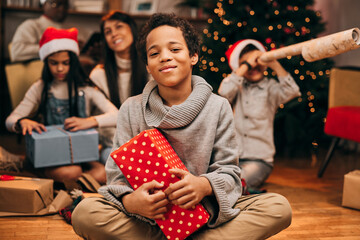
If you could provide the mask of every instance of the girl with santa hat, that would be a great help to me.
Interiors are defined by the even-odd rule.
[[[46,130],[46,125],[64,124],[64,129],[71,131],[75,131],[98,127],[113,127],[116,125],[117,113],[117,109],[105,96],[102,92],[92,86],[94,85],[85,74],[78,59],[79,49],[77,38],[78,32],[76,28],[66,29],[58,29],[50,27],[45,30],[40,41],[40,49],[39,51],[40,59],[44,61],[44,65],[42,73],[42,78],[33,84],[26,93],[24,98],[6,120],[7,130],[31,135],[33,130],[41,133]],[[79,165],[71,165],[55,167],[48,167],[44,169],[45,176],[59,182],[70,180],[76,180],[81,176],[85,169],[91,175],[100,183],[105,183],[106,179],[104,165],[98,161],[94,161]],[[93,115],[95,108],[99,114]]]

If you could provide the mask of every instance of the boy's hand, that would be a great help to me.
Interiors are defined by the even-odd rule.
[[[255,50],[250,52],[246,55],[245,55],[240,59],[240,66],[236,69],[235,73],[239,76],[244,76],[245,73],[258,66],[259,65],[261,65],[258,62],[259,57],[262,55],[262,52],[258,50]],[[245,64],[241,64],[244,60],[245,61],[247,62],[251,65],[251,69],[248,68]]]
[[[264,66],[268,67],[274,71],[275,71],[278,76],[286,76],[288,74],[287,72],[282,66],[276,59],[271,61],[265,62],[264,62],[259,59],[257,59],[258,64]]]
[[[138,214],[145,217],[152,219],[159,219],[163,218],[165,213],[168,211],[167,206],[169,203],[164,192],[159,190],[159,189],[163,187],[164,185],[154,180],[150,182],[145,183],[133,192],[122,197],[122,202],[126,210],[130,213]]]
[[[181,180],[175,183],[170,185],[165,191],[165,193],[172,204],[178,205],[180,208],[188,209],[194,206],[201,201],[204,197],[212,194],[212,188],[207,178],[203,177],[199,177],[195,176],[188,172],[180,169],[170,169],[169,173],[173,174],[181,179]]]
[[[42,124],[32,120],[28,119],[22,119],[19,123],[21,127],[21,129],[22,135],[26,135],[26,133],[30,134],[31,135],[33,130],[37,131],[40,135],[41,134],[43,130],[45,132],[47,131],[45,126]]]
[[[88,129],[90,128],[97,127],[98,125],[98,123],[95,118],[91,117],[87,118],[71,117],[64,120],[64,129],[69,131],[74,132],[80,130]]]

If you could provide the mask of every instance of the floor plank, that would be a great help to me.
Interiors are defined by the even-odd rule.
[[[290,227],[269,239],[274,240],[305,239],[314,240],[360,240],[360,210],[341,207],[344,174],[355,169],[360,169],[360,153],[356,152],[349,152],[342,150],[337,150],[322,178],[317,178],[317,173],[320,162],[325,157],[326,149],[321,149],[312,157],[276,157],[274,170],[264,187],[270,192],[275,192],[281,194],[287,198],[292,206],[293,214],[292,223]],[[71,226],[66,223],[59,215],[53,215],[42,217],[14,217],[0,218],[0,239],[17,240],[68,239],[81,239],[74,232]],[[15,137],[11,135],[5,139],[0,136],[0,146],[7,146],[9,151],[20,153],[25,149],[20,145],[14,144]]]

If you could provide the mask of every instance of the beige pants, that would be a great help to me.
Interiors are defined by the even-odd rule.
[[[248,240],[255,239],[265,239],[281,231],[290,225],[292,213],[290,205],[284,197],[278,194],[272,193],[266,193],[266,194],[243,196],[236,203],[235,208],[241,209],[240,214],[232,220],[213,229],[205,228],[191,235],[188,239],[205,240],[213,240],[244,239]],[[85,239],[94,240],[159,240],[166,239],[158,226],[154,226],[123,214],[116,205],[102,198],[86,198],[79,203],[72,215],[72,221],[73,227],[76,233]]]

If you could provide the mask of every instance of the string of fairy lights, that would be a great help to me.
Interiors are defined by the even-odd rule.
[[[222,36],[217,29],[212,32],[209,31],[214,21],[220,21],[226,27],[232,25],[236,25],[238,29],[251,29],[251,31],[255,33],[259,31],[259,26],[252,26],[246,21],[232,22],[226,18],[227,13],[223,7],[223,3],[226,2],[230,5],[234,4],[234,0],[218,0],[216,6],[213,10],[218,19],[209,18],[207,21],[209,25],[209,29],[205,28],[203,31],[204,36],[215,41],[219,41],[225,44],[227,40],[226,36]],[[296,37],[300,37],[311,33],[311,31],[307,26],[311,21],[310,17],[304,17],[304,25],[297,29],[291,21],[287,21],[285,27],[281,24],[265,26],[270,36],[275,29],[282,30],[287,34],[292,34]],[[330,73],[330,69],[324,69],[317,72],[306,70],[304,75],[300,69],[306,67],[305,61],[301,60],[296,64],[300,66],[291,71],[293,76],[301,81],[308,79],[316,80],[319,77],[327,77]],[[225,56],[220,56],[220,58],[215,60],[207,60],[203,58],[201,60],[200,71],[211,70],[209,71],[218,73],[220,69],[215,62],[219,60],[221,64],[226,62]],[[311,113],[315,113],[316,109],[315,104],[315,95],[309,90],[304,97],[307,98],[309,110]],[[264,42],[269,46],[270,50],[283,46],[278,44],[269,37]],[[204,44],[201,50],[208,55],[213,55],[213,49],[212,49]],[[287,10],[296,12],[300,10],[298,6],[287,6]],[[248,8],[247,11],[251,17],[256,17],[256,12],[252,9]],[[270,75],[275,76],[275,72],[271,72],[265,71],[264,74],[266,76]],[[279,9],[274,9],[273,15],[279,15],[280,13]],[[301,96],[297,99],[298,103],[303,101],[303,97]],[[320,18],[321,13],[316,10],[316,16]],[[222,73],[222,77],[225,78],[229,73]],[[294,57],[288,56],[286,59],[290,61]],[[276,3],[276,0],[267,0],[269,2]],[[278,107],[284,108],[283,103]],[[327,121],[324,117],[323,122]],[[231,47],[230,43],[227,47]]]

